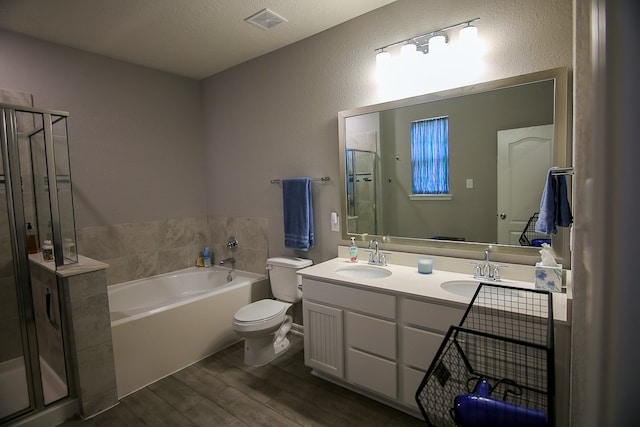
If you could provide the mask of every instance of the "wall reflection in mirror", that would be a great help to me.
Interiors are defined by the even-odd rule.
[[[492,243],[519,250],[522,245],[520,239],[532,217],[539,209],[541,195],[548,169],[553,166],[567,166],[570,152],[567,137],[568,94],[566,69],[556,69],[357,109],[340,113],[341,166],[345,184],[343,196],[344,239],[351,235],[388,236],[385,240],[400,243],[409,238],[411,244],[442,245],[442,241]],[[448,148],[450,197],[412,197],[412,164],[410,131],[412,122],[442,116],[449,118]],[[562,258],[564,242],[561,236],[554,236],[553,244],[557,254]]]

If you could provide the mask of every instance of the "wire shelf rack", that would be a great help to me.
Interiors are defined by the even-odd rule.
[[[515,426],[538,427],[555,425],[555,384],[552,298],[550,293],[542,290],[517,288],[491,284],[480,284],[460,324],[450,328],[416,393],[416,400],[428,426],[491,427]]]

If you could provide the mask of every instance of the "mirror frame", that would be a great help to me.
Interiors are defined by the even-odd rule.
[[[530,264],[534,258],[539,260],[539,248],[517,246],[483,242],[463,242],[417,238],[348,233],[347,227],[346,184],[346,118],[391,109],[470,95],[516,86],[548,80],[555,80],[554,114],[554,166],[563,167],[571,167],[572,151],[571,126],[571,103],[569,70],[565,67],[558,68],[451,89],[367,106],[338,112],[340,175],[342,184],[341,189],[342,239],[348,243],[352,237],[361,242],[375,239],[401,251],[412,247],[422,251],[445,255],[453,254],[465,258],[477,258],[482,255],[487,246],[491,245],[493,254],[498,254],[498,261]],[[569,268],[570,261],[569,238],[569,228],[560,228],[557,235],[552,235],[552,247],[558,262]],[[572,182],[569,182],[569,197],[571,201]]]

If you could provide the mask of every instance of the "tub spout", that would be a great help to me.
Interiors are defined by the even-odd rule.
[[[224,259],[219,262],[220,267],[221,266],[223,266],[226,264],[231,264],[232,268],[235,268],[235,258],[231,257],[231,258]]]

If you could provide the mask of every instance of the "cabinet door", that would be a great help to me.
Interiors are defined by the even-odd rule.
[[[402,370],[403,381],[402,382],[403,393],[402,398],[403,403],[418,409],[417,401],[416,403],[415,395],[425,375],[425,372],[407,367],[405,366]]]
[[[309,302],[303,300],[303,318],[305,331],[304,336],[304,346],[305,364],[312,368],[343,379],[344,373],[343,321],[343,313],[341,309],[326,306]]]

